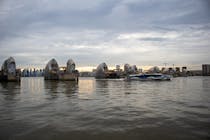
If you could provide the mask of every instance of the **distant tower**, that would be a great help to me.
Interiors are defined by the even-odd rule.
[[[138,73],[142,73],[143,71],[143,69],[141,67],[138,71],[140,72]]]
[[[202,75],[205,76],[210,76],[210,64],[203,64],[202,67]]]
[[[165,69],[168,63],[165,62],[164,64],[163,62]]]
[[[119,71],[120,71],[120,65],[116,65],[116,70]]]
[[[187,67],[182,67],[182,72],[186,72],[187,71]]]

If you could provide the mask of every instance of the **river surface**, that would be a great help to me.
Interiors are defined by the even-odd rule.
[[[73,82],[51,81],[46,81],[42,78],[22,78],[20,83],[0,83],[0,140],[66,140],[75,139],[105,140],[109,139],[118,140],[130,140],[134,139],[149,140],[153,139],[168,140],[186,139],[193,140],[205,140],[210,139],[210,77],[186,77],[182,78],[174,78],[170,81],[161,82],[157,81],[150,82],[115,80],[96,80],[93,78],[80,78],[78,83]]]

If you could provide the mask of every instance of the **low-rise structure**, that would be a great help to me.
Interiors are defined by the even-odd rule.
[[[210,76],[210,64],[203,64],[202,67],[202,75],[205,76]]]

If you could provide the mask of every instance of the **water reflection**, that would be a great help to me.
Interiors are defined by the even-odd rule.
[[[210,84],[208,83],[210,83],[210,79],[207,77],[203,77],[202,82],[203,89],[210,88]]]
[[[63,92],[67,97],[75,96],[74,95],[78,93],[78,82],[74,81],[59,81],[59,90],[61,90],[61,92],[63,88]]]
[[[109,91],[108,86],[109,82],[108,84],[108,80],[96,80],[96,87],[95,85],[97,92],[101,92],[104,93],[102,92],[107,93]]]
[[[44,83],[45,91],[46,95],[49,95],[47,96],[51,98],[49,99],[54,99],[58,97],[59,96],[58,93],[63,91],[58,91],[58,83],[59,85],[58,81],[50,81],[46,80]]]
[[[2,94],[5,95],[6,95],[5,98],[5,100],[10,100],[14,98],[15,98],[16,95],[20,93],[20,83],[18,82],[0,82],[0,83],[2,90],[0,89]]]
[[[95,88],[95,80],[91,79],[88,79],[84,80],[80,80],[79,83],[79,93],[83,93],[92,94],[94,92]]]
[[[60,93],[64,93],[67,97],[70,97],[74,95],[78,92],[78,83],[74,81],[45,81],[44,83],[46,92],[45,90],[45,94],[46,93],[52,97],[52,98],[56,98],[59,97]]]
[[[90,96],[92,96],[91,94],[95,93],[95,79],[89,78],[88,79],[80,78],[78,85],[79,86],[78,91],[78,98],[83,99],[90,99]]]
[[[10,93],[14,93],[14,91],[17,91],[15,90],[20,89],[20,83],[18,82],[0,82],[2,88],[6,90],[6,91],[10,91]]]
[[[175,78],[169,82],[148,82],[134,81],[112,80],[96,80],[93,78],[80,78],[79,83],[68,81],[46,81],[42,78],[23,78],[20,86],[16,83],[0,83],[0,139],[29,139],[34,139],[38,137],[38,139],[81,139],[107,139],[111,138],[118,139],[156,139],[157,135],[161,139],[209,139],[209,128],[210,86],[210,78],[197,77]],[[89,135],[82,135],[85,133]]]
[[[33,78],[23,77],[25,78],[21,78],[21,93],[27,93],[38,94],[43,93],[44,85],[44,83],[43,78],[37,77],[39,78]]]

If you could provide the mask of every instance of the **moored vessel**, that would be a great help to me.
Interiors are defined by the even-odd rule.
[[[172,76],[163,74],[159,73],[143,74],[145,73],[141,74],[137,74],[129,75],[127,77],[128,80],[133,80],[148,81],[167,81],[171,80],[171,77]]]

